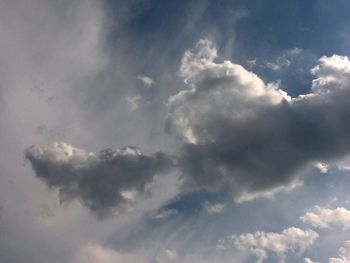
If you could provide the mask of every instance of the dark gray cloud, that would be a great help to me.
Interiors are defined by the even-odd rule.
[[[317,77],[312,84],[311,93],[295,98],[290,97],[275,83],[265,84],[257,75],[230,61],[215,63],[216,51],[212,43],[202,39],[198,44],[195,52],[187,51],[183,57],[180,72],[190,87],[169,98],[168,130],[181,136],[185,143],[179,158],[185,184],[191,187],[211,187],[226,179],[233,185],[235,201],[245,201],[261,197],[269,197],[280,191],[292,189],[301,184],[300,175],[319,162],[332,163],[349,154],[350,132],[350,63],[347,57],[336,56],[320,58],[318,65],[310,71]]]
[[[350,63],[347,57],[338,56],[322,57],[317,65],[310,71],[317,77],[313,80],[310,93],[293,99],[275,83],[265,84],[257,75],[230,61],[216,63],[217,51],[209,40],[200,40],[196,47],[196,52],[186,51],[182,59],[180,74],[189,86],[189,90],[184,90],[169,98],[167,130],[181,137],[183,144],[177,158],[177,166],[181,173],[185,188],[212,188],[225,181],[232,185],[235,201],[241,202],[263,197],[271,197],[278,192],[291,190],[302,184],[301,176],[310,168],[334,163],[349,154],[350,107]],[[79,199],[91,210],[100,215],[111,213],[114,209],[126,208],[133,199],[132,195],[145,193],[147,183],[151,182],[155,174],[164,172],[175,165],[173,159],[161,152],[153,156],[142,155],[137,149],[128,147],[118,150],[104,150],[97,154],[88,153],[63,143],[44,147],[33,146],[26,151],[26,156],[31,162],[35,173],[50,186],[59,188],[61,200]]]
[[[152,198],[137,198],[133,204],[133,194],[148,194],[148,182],[144,191],[115,189],[124,196],[101,214],[133,208],[133,213],[100,223],[87,214],[88,210],[76,201],[69,205],[59,206],[57,193],[61,193],[61,200],[79,200],[84,203],[100,205],[96,200],[106,195],[103,180],[111,180],[111,189],[115,182],[102,172],[93,179],[92,175],[67,163],[59,164],[48,159],[47,165],[69,173],[61,173],[67,184],[51,182],[51,192],[43,181],[54,174],[44,174],[39,181],[29,166],[22,166],[23,150],[31,144],[42,145],[50,141],[69,141],[83,149],[91,149],[98,156],[97,150],[112,146],[137,145],[147,157],[154,159],[156,151],[170,151],[183,144],[163,132],[166,109],[164,103],[168,97],[183,88],[182,81],[176,74],[183,52],[201,38],[206,37],[216,42],[219,52],[229,59],[233,55],[237,64],[244,64],[249,60],[278,63],[276,59],[287,50],[297,47],[302,49],[302,58],[276,71],[257,67],[251,67],[265,82],[280,79],[284,89],[295,96],[306,90],[311,75],[300,73],[300,69],[309,69],[314,57],[334,53],[347,54],[349,45],[348,8],[345,0],[326,1],[286,1],[268,0],[263,2],[240,0],[207,1],[203,0],[184,1],[140,0],[120,1],[66,0],[56,1],[34,0],[0,1],[0,54],[0,109],[0,137],[3,153],[0,157],[0,194],[3,208],[0,212],[0,262],[44,263],[100,261],[149,262],[164,260],[177,253],[179,262],[244,262],[231,254],[217,255],[212,246],[231,229],[230,233],[254,233],[256,229],[277,233],[289,223],[293,214],[301,214],[298,210],[318,204],[324,208],[328,204],[319,204],[319,200],[328,200],[328,195],[346,196],[347,178],[340,182],[337,176],[308,176],[304,187],[275,201],[265,200],[237,206],[226,201],[226,190],[219,193],[189,193],[167,209],[159,207],[178,193],[174,191],[177,177],[172,174],[150,178]],[[347,236],[345,231],[330,239],[309,258],[322,262],[322,256],[337,255],[336,250]],[[225,198],[225,213],[208,216],[203,211],[203,203],[217,204],[216,195]],[[157,218],[179,211],[176,217],[144,223],[137,218],[157,214],[153,211],[160,211]],[[107,241],[113,232],[123,242],[127,240],[119,253],[110,249],[119,247]],[[138,73],[150,76],[155,82],[148,90],[137,78]],[[138,110],[129,107],[127,97],[136,103]],[[109,167],[96,157],[94,163],[100,167]],[[205,164],[216,173],[218,168],[209,161]],[[85,256],[76,260],[74,254],[81,252]],[[90,194],[87,184],[96,184]],[[86,186],[77,176],[86,177]],[[213,177],[196,175],[203,180]],[[213,178],[213,185],[222,179]],[[129,241],[131,235],[138,241]],[[205,184],[195,183],[200,188]],[[292,258],[286,261],[299,262]]]
[[[156,174],[169,170],[172,165],[172,161],[167,155],[160,153],[150,156],[143,155],[136,148],[130,147],[115,150],[109,149],[103,150],[96,154],[72,147],[71,145],[64,143],[55,143],[45,146],[32,146],[26,150],[26,158],[30,161],[36,176],[46,183],[49,187],[58,189],[61,202],[78,199],[93,212],[102,217],[113,213],[117,213],[121,210],[129,209],[134,200],[138,195],[147,194],[147,184],[151,182]]]

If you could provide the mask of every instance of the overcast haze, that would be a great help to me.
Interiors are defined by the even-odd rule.
[[[350,23],[350,2],[346,0],[286,0],[222,0],[164,1],[160,0],[102,1],[82,0],[2,0],[0,8],[0,263],[196,263],[255,262],[350,263]]]

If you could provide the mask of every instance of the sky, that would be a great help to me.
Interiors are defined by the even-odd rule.
[[[0,6],[0,263],[229,263],[267,262],[272,263],[350,263],[350,66],[350,2],[346,0],[212,0],[169,1],[157,0],[57,0],[3,0]]]

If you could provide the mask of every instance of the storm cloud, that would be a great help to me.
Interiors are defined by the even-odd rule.
[[[101,217],[118,213],[130,208],[135,198],[139,195],[143,195],[147,194],[147,184],[151,182],[156,174],[162,173],[170,169],[172,165],[171,159],[164,154],[158,153],[152,156],[147,156],[140,153],[138,149],[131,147],[113,150],[108,148],[97,153],[88,152],[74,147],[66,143],[54,143],[46,146],[32,146],[26,150],[26,157],[30,161],[37,176],[51,188],[55,188],[59,190],[59,195],[62,202],[77,199],[79,200],[94,213]]]
[[[208,40],[200,40],[197,44],[195,51],[186,51],[181,61],[180,74],[189,88],[170,97],[167,104],[168,111],[166,128],[169,133],[179,137],[182,145],[179,153],[173,153],[176,157],[163,153],[158,153],[153,156],[142,155],[136,148],[128,147],[117,150],[104,150],[97,154],[89,153],[64,143],[44,147],[33,146],[26,151],[26,157],[30,160],[37,175],[50,186],[59,188],[61,200],[79,198],[91,210],[101,215],[130,202],[134,194],[145,193],[145,188],[155,175],[176,167],[181,175],[183,189],[213,189],[222,182],[227,182],[233,187],[233,196],[236,202],[242,202],[260,198],[269,198],[282,191],[290,191],[302,184],[302,175],[313,167],[318,167],[320,163],[326,165],[335,163],[349,154],[350,136],[350,63],[348,58],[344,56],[321,57],[319,64],[310,70],[315,77],[309,93],[292,99],[277,83],[266,83],[255,74],[238,65],[226,60],[217,64],[217,51],[213,43]]]
[[[167,128],[170,133],[178,135],[184,142],[179,160],[185,186],[210,188],[224,180],[233,185],[234,197],[236,201],[241,202],[261,197],[270,197],[281,191],[291,190],[302,183],[301,176],[309,169],[319,163],[332,163],[349,154],[350,136],[350,63],[347,57],[334,55],[330,57],[322,57],[311,72],[315,77],[309,94],[292,98],[276,83],[265,83],[257,75],[230,61],[216,62],[217,50],[209,40],[200,40],[194,51],[187,51],[182,58],[180,74],[189,87],[168,99],[168,107],[169,111]]]
[[[2,149],[0,157],[0,263],[78,263],[99,262],[189,263],[266,262],[348,262],[348,254],[350,198],[348,188],[350,183],[349,124],[349,87],[350,1],[252,1],[230,0],[217,1],[107,0],[13,0],[0,2],[0,138]],[[225,240],[226,249],[220,250],[220,240]]]

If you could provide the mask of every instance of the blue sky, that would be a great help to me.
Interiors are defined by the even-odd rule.
[[[142,0],[120,1],[65,0],[53,2],[42,0],[16,0],[0,2],[0,140],[2,147],[0,161],[0,262],[53,263],[117,263],[121,262],[168,263],[265,262],[350,263],[350,158],[350,49],[350,1],[300,0],[296,1],[258,0],[204,0],[182,1]]]

